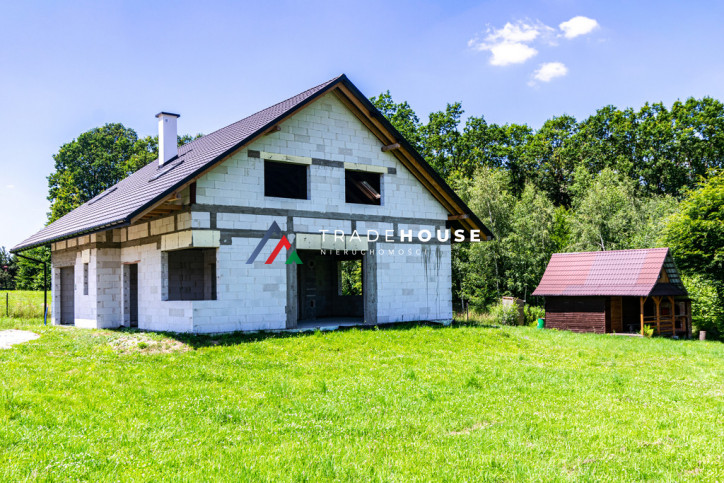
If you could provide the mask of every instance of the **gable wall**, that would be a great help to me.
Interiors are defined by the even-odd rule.
[[[214,170],[197,181],[197,203],[208,204],[315,211],[321,214],[338,212],[426,219],[445,221],[448,213],[421,183],[390,153],[381,152],[381,142],[331,93],[317,100],[281,124],[281,130],[263,137],[236,153]],[[382,174],[382,206],[345,204],[344,168],[316,165],[310,166],[310,200],[299,200],[264,197],[263,159],[248,157],[248,150],[309,157],[332,161],[358,163],[397,169],[395,174]]]

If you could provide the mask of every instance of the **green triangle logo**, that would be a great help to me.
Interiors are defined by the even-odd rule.
[[[286,264],[290,264],[294,263],[298,264],[302,264],[302,262],[299,256],[295,250],[294,249],[289,255],[285,263]]]

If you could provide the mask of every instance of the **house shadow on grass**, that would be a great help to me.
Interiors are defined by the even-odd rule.
[[[488,326],[455,322],[446,325],[440,323],[425,321],[412,321],[374,325],[362,325],[316,328],[312,327],[301,330],[294,329],[271,331],[240,331],[227,333],[205,334],[199,334],[168,332],[153,332],[187,345],[193,349],[197,349],[207,347],[232,346],[241,344],[258,342],[270,339],[282,339],[313,336],[319,332],[342,332],[351,330],[372,331],[405,331],[427,326],[435,330],[444,329],[455,329],[464,327],[493,328],[500,328],[496,326]],[[134,328],[119,328],[110,330],[130,334],[147,332]]]

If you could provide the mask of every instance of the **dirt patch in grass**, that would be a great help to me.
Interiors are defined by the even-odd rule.
[[[30,331],[10,329],[8,330],[0,331],[0,349],[8,349],[15,345],[37,339],[41,336]]]
[[[180,341],[168,338],[154,338],[142,333],[135,333],[133,334],[124,334],[110,341],[111,347],[117,352],[121,354],[144,354],[146,355],[185,352],[191,349],[190,346]]]

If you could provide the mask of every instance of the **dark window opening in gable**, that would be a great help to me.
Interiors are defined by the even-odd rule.
[[[345,170],[345,199],[346,203],[352,203],[374,205],[381,205],[381,175],[378,173],[374,173],[359,171]]]
[[[168,300],[216,300],[216,249],[188,249],[168,252],[167,266],[168,280]]]
[[[268,197],[275,197],[297,199],[308,199],[307,188],[307,173],[308,169],[307,165],[286,163],[270,161],[264,161],[264,194]]]

